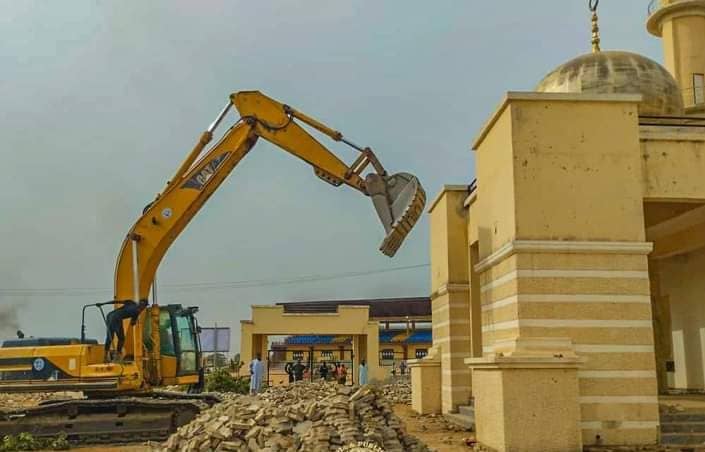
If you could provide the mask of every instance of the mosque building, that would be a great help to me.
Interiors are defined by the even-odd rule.
[[[567,62],[546,75],[533,92],[508,92],[471,144],[476,158],[476,182],[445,186],[430,205],[431,241],[431,285],[433,344],[426,358],[411,361],[414,410],[421,412],[474,413],[478,442],[489,450],[576,451],[591,445],[638,445],[668,442],[669,435],[661,430],[660,400],[671,391],[705,390],[705,79],[705,0],[662,0],[652,4],[646,30],[663,41],[664,66],[633,52],[601,50],[596,10],[598,1],[593,0],[593,52]]]

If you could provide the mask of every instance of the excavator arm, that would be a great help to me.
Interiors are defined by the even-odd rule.
[[[115,300],[147,299],[158,266],[171,244],[230,173],[255,144],[258,138],[262,138],[278,146],[313,166],[316,175],[334,186],[345,184],[371,197],[387,234],[379,249],[385,254],[393,256],[422,213],[425,202],[425,194],[417,178],[407,173],[388,175],[370,148],[357,146],[338,132],[310,117],[257,91],[245,91],[232,94],[228,103],[183,162],[164,190],[144,211],[124,240],[117,261],[115,279]],[[360,152],[359,156],[351,165],[347,165],[303,128],[298,122],[304,123],[336,141],[343,142]],[[232,106],[236,107],[241,117],[216,144],[206,150],[214,132]],[[371,165],[373,170],[363,177],[363,172]]]

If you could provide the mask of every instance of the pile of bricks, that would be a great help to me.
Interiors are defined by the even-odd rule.
[[[369,386],[354,388],[324,382],[308,383],[301,382],[293,385],[273,387],[256,397],[244,396],[233,396],[203,413],[191,423],[182,427],[168,439],[164,446],[167,451],[256,451],[265,452],[288,451],[334,451],[341,447],[365,442],[375,444],[387,452],[418,451],[428,451],[427,447],[406,433],[400,421],[393,412],[391,404],[385,399],[380,388]]]

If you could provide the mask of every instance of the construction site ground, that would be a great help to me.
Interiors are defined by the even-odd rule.
[[[378,393],[380,400],[385,400],[389,407],[397,417],[399,424],[404,426],[406,433],[415,437],[433,451],[467,451],[471,450],[466,441],[473,437],[473,433],[462,429],[446,421],[442,415],[419,415],[412,410],[410,406],[411,390],[408,378],[388,382],[379,388]],[[33,406],[43,401],[54,399],[62,399],[80,397],[79,393],[44,393],[42,394],[0,394],[0,403],[6,406],[15,407]],[[71,449],[83,452],[96,452],[100,451],[115,452],[137,452],[158,450],[164,447],[166,443],[133,443],[135,444],[91,445],[75,446]],[[289,391],[282,387],[278,392],[280,397],[286,396],[289,402],[306,399],[312,391],[326,391],[325,387],[317,385],[308,385],[298,388],[294,387]],[[328,391],[337,389],[335,385],[328,387]],[[264,394],[263,401],[271,396]],[[245,406],[250,402],[245,401]],[[348,392],[353,391],[351,387]]]
[[[474,437],[472,432],[455,431],[448,427],[441,417],[420,416],[413,411],[410,406],[403,404],[396,404],[393,411],[404,423],[408,433],[416,437],[432,449],[441,452],[465,452],[473,450],[465,444],[465,439]],[[84,452],[146,452],[154,449],[148,445],[144,444],[139,445],[123,445],[107,446],[103,445],[80,447],[71,450]]]
[[[466,445],[466,439],[470,438],[474,438],[474,433],[465,431],[458,431],[449,426],[440,416],[420,416],[413,411],[409,405],[403,404],[398,404],[394,406],[394,412],[402,421],[406,427],[407,432],[416,437],[430,448],[434,450],[445,452],[467,452],[473,449]]]

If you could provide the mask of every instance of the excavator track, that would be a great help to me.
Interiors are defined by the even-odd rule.
[[[33,407],[14,410],[0,410],[0,437],[26,432],[37,438],[51,438],[65,433],[69,442],[76,444],[109,444],[152,441],[163,441],[180,426],[186,424],[195,418],[200,412],[220,400],[216,397],[210,395],[200,396],[172,393],[156,393],[148,397],[120,397],[109,399],[83,399],[52,401]]]

